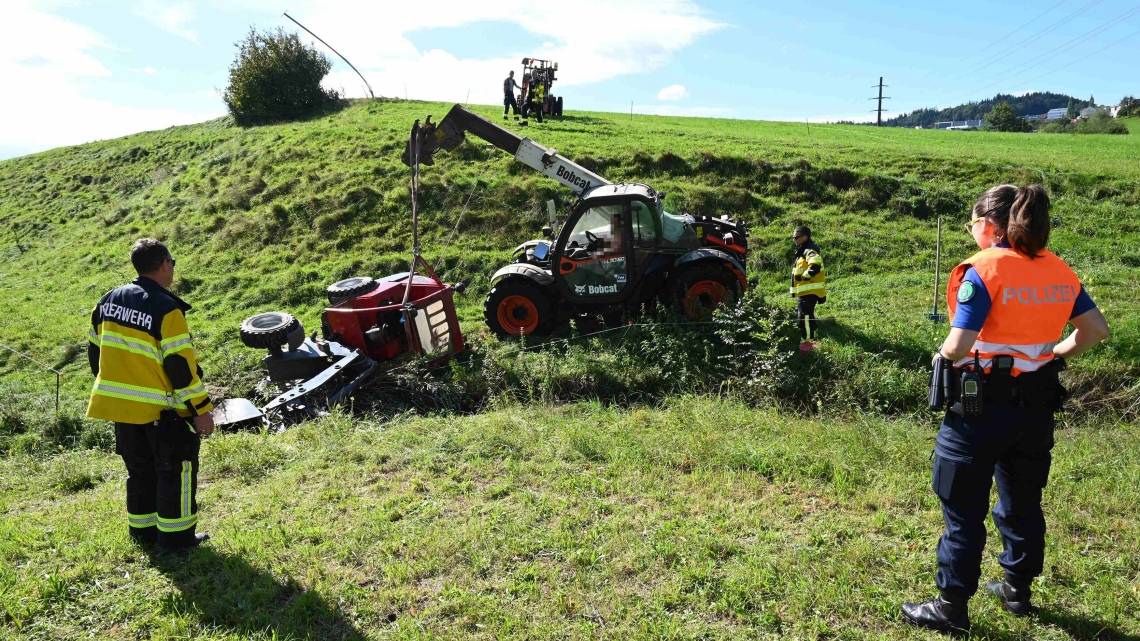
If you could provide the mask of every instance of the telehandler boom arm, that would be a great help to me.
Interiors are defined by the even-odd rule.
[[[545,147],[529,139],[520,136],[456,104],[439,123],[430,123],[430,115],[421,126],[421,144],[418,161],[427,165],[433,164],[433,154],[440,148],[452,150],[463,142],[468,132],[513,155],[517,161],[553,179],[581,195],[594,187],[612,184],[608,180],[557,153],[554,149]],[[409,144],[402,159],[409,167],[414,161]]]

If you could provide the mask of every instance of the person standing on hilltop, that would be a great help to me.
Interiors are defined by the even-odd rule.
[[[797,320],[800,328],[801,338],[800,350],[805,352],[813,349],[816,325],[815,306],[826,302],[826,274],[819,246],[813,242],[810,227],[801,225],[796,227],[793,233],[793,241],[796,247],[792,271],[792,283],[789,292],[797,300]]]
[[[519,108],[514,92],[520,88],[514,77],[514,71],[510,70],[507,78],[503,81],[504,101],[504,113],[503,118],[507,119],[509,110],[513,109],[513,113],[517,116],[519,113]]]
[[[115,422],[116,451],[123,459],[128,472],[126,487],[127,519],[131,538],[141,544],[157,543],[162,549],[183,549],[199,545],[209,535],[195,532],[198,517],[196,495],[200,438],[213,432],[212,403],[202,382],[202,373],[184,314],[192,308],[169,290],[174,278],[175,260],[162,242],[145,237],[134,243],[129,256],[139,278],[106,293],[92,311],[88,358],[95,379],[86,416]]]
[[[1049,472],[1054,441],[1054,412],[1060,409],[1066,393],[1057,376],[1066,362],[1108,337],[1108,324],[1068,264],[1045,248],[1050,234],[1049,198],[1040,184],[1020,188],[1006,184],[988,189],[975,204],[966,228],[981,250],[955,268],[948,281],[947,300],[952,317],[950,332],[935,357],[936,371],[947,372],[941,361],[951,362],[948,408],[938,433],[933,461],[932,488],[941,502],[946,527],[938,545],[936,583],[941,595],[928,602],[902,604],[902,620],[913,625],[956,634],[970,629],[967,603],[978,587],[991,483],[996,477],[999,499],[991,514],[1004,544],[999,560],[1005,579],[985,585],[1007,611],[1020,616],[1030,613],[1031,583],[1043,570],[1046,526],[1041,503]],[[1058,342],[1067,323],[1076,329]]]

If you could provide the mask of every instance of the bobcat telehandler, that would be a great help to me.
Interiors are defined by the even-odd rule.
[[[547,147],[518,135],[456,104],[438,124],[426,117],[418,154],[412,154],[410,145],[404,156],[405,164],[433,164],[433,154],[440,149],[452,150],[461,144],[469,133],[514,156],[516,160],[571,189],[577,197],[558,233],[546,227],[546,238],[529,240],[515,248],[512,262],[494,273],[484,307],[484,318],[497,336],[546,336],[575,320],[580,329],[596,327],[599,322],[618,322],[658,303],[672,307],[689,320],[706,320],[717,305],[734,302],[746,290],[747,231],[744,224],[725,216],[675,215],[663,210],[664,194],[642,183],[615,184]]]

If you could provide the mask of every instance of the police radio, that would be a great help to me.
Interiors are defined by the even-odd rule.
[[[983,374],[980,364],[978,351],[974,351],[974,369],[962,372],[960,383],[962,415],[971,417],[981,415],[983,407]]]

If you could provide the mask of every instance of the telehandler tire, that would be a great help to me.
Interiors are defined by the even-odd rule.
[[[326,292],[328,299],[331,304],[335,305],[355,297],[375,290],[380,285],[375,279],[365,276],[357,276],[338,281],[326,287]]]
[[[549,336],[557,326],[555,310],[549,295],[536,285],[519,277],[500,280],[488,295],[484,303],[484,315],[487,325],[499,339],[522,336]]]
[[[672,279],[672,296],[674,309],[686,320],[694,322],[703,322],[711,320],[713,311],[722,304],[734,305],[739,296],[739,284],[735,276],[727,267],[714,263],[705,263],[687,267]]]
[[[264,312],[247,318],[240,325],[240,336],[242,343],[249,347],[271,349],[287,344],[289,352],[296,349],[305,341],[304,329],[299,320],[287,312]]]

